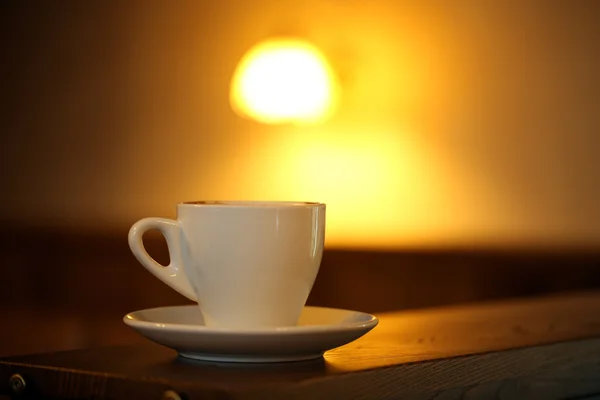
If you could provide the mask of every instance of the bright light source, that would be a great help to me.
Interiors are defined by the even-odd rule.
[[[299,124],[321,123],[332,114],[337,103],[338,87],[334,74],[323,54],[313,45],[305,41],[294,39],[271,39],[255,45],[241,60],[234,74],[231,86],[230,99],[232,107],[238,114],[268,124],[292,123]]]

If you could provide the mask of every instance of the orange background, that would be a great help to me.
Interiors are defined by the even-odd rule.
[[[328,247],[370,248],[507,246],[518,247],[597,247],[600,243],[600,138],[600,77],[600,32],[596,25],[600,7],[595,1],[457,1],[453,2],[365,1],[229,1],[217,2],[96,2],[51,4],[42,2],[32,9],[16,4],[2,18],[14,34],[3,37],[10,61],[2,66],[5,84],[0,165],[5,173],[0,219],[21,224],[82,230],[125,229],[143,216],[174,216],[176,202],[184,200],[219,199],[310,200],[328,203]],[[282,33],[308,39],[322,50],[340,78],[343,94],[337,115],[323,125],[311,127],[266,126],[235,116],[228,101],[230,79],[243,53],[260,40]]]

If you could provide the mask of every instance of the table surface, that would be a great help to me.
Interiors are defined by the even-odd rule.
[[[165,391],[172,390],[188,399],[331,398],[371,399],[400,398],[412,399],[521,398],[550,399],[585,398],[600,394],[600,292],[584,292],[538,298],[379,314],[380,324],[374,330],[357,341],[326,353],[323,359],[305,362],[257,365],[222,364],[179,359],[174,351],[151,343],[138,346],[98,348],[12,357],[0,360],[0,395],[11,393],[9,378],[18,373],[27,381],[26,393],[64,398],[163,398]]]

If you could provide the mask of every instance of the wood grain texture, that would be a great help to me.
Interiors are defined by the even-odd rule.
[[[381,320],[379,326],[368,336],[368,340],[359,340],[328,354],[328,361],[333,364],[345,370],[362,370],[366,368],[377,368],[395,364],[428,360],[439,358],[494,351],[600,336],[600,292],[582,292],[568,295],[558,295],[535,299],[491,302],[468,306],[445,307],[378,314]],[[351,355],[356,353],[356,359]]]
[[[600,394],[600,293],[589,292],[520,301],[512,301],[406,312],[382,313],[380,325],[366,336],[350,344],[326,353],[323,360],[284,364],[248,365],[196,362],[179,359],[173,351],[150,343],[138,346],[99,348],[7,358],[0,362],[0,395],[9,393],[8,380],[11,374],[20,373],[27,378],[29,394],[73,398],[160,398],[165,389],[174,389],[192,399],[327,399],[336,398],[359,399],[553,399],[584,398]]]

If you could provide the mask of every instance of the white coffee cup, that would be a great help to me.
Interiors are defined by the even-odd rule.
[[[139,262],[159,279],[183,295],[198,303],[206,325],[210,327],[244,329],[295,326],[319,271],[323,251],[325,228],[325,204],[302,202],[197,201],[177,204],[177,220],[161,218],[146,218],[134,223],[129,232],[129,247]],[[141,237],[149,230],[158,230],[164,235],[169,249],[170,265],[162,266],[147,253]]]

